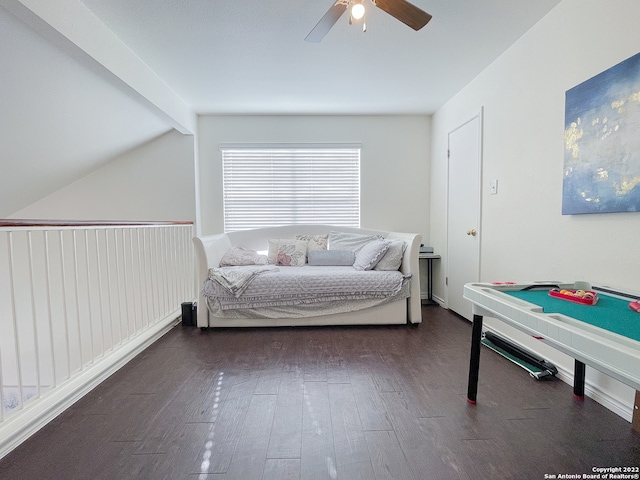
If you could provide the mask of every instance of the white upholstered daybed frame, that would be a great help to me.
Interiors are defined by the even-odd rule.
[[[340,227],[329,225],[288,225],[232,232],[221,234],[193,237],[198,267],[198,288],[200,289],[207,278],[209,268],[219,267],[220,258],[233,246],[240,246],[258,251],[266,249],[269,238],[288,239],[300,234],[311,235],[326,234],[332,231],[348,232],[366,234],[378,234],[390,239],[403,239],[407,245],[400,269],[403,274],[412,274],[409,298],[354,312],[298,318],[254,319],[247,318],[239,319],[218,318],[211,315],[208,310],[206,300],[200,292],[197,311],[197,326],[201,328],[212,327],[255,327],[280,326],[354,325],[397,324],[411,323],[416,324],[422,322],[421,307],[419,266],[418,256],[421,234],[390,232],[349,227]]]

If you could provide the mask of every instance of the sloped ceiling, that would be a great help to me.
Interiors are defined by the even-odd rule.
[[[0,217],[5,217],[100,167],[115,156],[172,129],[168,124],[146,108],[33,31],[0,6],[0,63],[2,71],[0,78],[0,204]]]
[[[349,26],[345,14],[320,44],[305,43],[304,38],[331,5],[331,0],[226,1],[209,0],[0,0],[0,217],[6,217],[96,169],[118,155],[173,129],[190,134],[189,118],[196,114],[430,114],[475,77],[561,0],[414,0],[414,4],[433,15],[433,20],[417,33],[370,4],[365,34],[358,25]]]

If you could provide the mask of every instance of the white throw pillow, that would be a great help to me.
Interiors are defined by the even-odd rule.
[[[296,235],[296,240],[304,240],[308,242],[307,251],[308,252],[316,250],[326,250],[328,243],[328,234],[320,235],[304,235]]]
[[[304,266],[306,262],[307,246],[308,241],[300,240],[294,240],[290,241],[279,241],[275,265],[284,266]]]
[[[372,270],[382,258],[389,248],[391,243],[392,242],[377,239],[368,243],[359,250],[356,254],[356,258],[353,267],[357,270]]]
[[[330,231],[328,245],[329,250],[350,250],[357,253],[360,249],[372,241],[378,239],[382,239],[383,237],[379,235],[367,235],[354,233]]]
[[[295,239],[269,239],[269,245],[267,257],[269,264],[276,264],[278,249],[280,242],[292,243],[296,241]]]
[[[399,270],[407,245],[403,240],[392,240],[389,248],[385,254],[375,267],[374,270],[389,271],[394,271]]]

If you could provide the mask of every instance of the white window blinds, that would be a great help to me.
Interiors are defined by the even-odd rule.
[[[223,166],[224,211],[224,231],[230,231],[289,224],[327,224],[360,227],[360,145],[322,146],[226,146],[221,146]]]

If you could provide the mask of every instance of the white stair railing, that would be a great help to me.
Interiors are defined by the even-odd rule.
[[[192,247],[193,224],[185,222],[76,223],[19,221],[0,221],[0,458],[53,418],[168,330],[180,314],[181,303],[196,299],[194,259]]]

